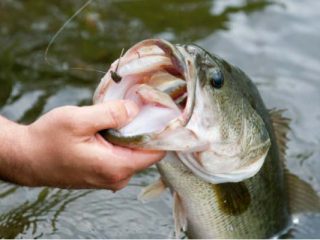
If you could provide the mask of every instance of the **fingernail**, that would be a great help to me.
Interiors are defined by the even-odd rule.
[[[125,101],[125,106],[129,119],[130,120],[134,119],[138,113],[139,112],[139,108],[138,108],[137,104],[133,103],[135,102],[129,101]]]

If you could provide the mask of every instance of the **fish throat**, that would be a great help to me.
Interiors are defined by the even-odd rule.
[[[188,97],[193,95],[193,88],[194,82],[190,73],[190,59],[186,59],[180,53],[174,45],[162,40],[151,39],[140,42],[131,48],[121,57],[112,64],[108,72],[102,80],[95,94],[94,99],[94,103],[104,102],[109,100],[124,99],[134,101],[138,106],[140,110],[138,114],[134,120],[124,127],[120,129],[110,129],[99,132],[107,141],[122,146],[139,148],[144,143],[155,135],[163,132],[167,130],[185,126],[189,119],[192,111],[193,99]],[[148,148],[148,146],[143,146],[143,148]]]

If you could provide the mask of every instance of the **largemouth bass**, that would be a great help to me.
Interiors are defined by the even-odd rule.
[[[174,199],[173,207],[176,237],[183,231],[191,238],[269,238],[280,234],[290,227],[292,213],[304,210],[319,211],[320,205],[319,198],[309,185],[286,171],[284,164],[284,157],[286,146],[286,137],[289,120],[281,116],[281,111],[268,111],[265,106],[255,86],[245,73],[236,67],[196,45],[173,45],[163,40],[153,39],[140,42],[128,50],[125,55],[113,63],[97,89],[94,98],[95,103],[116,99],[131,99],[139,105],[140,113],[131,123],[121,129],[110,129],[100,133],[110,142],[119,145],[132,148],[162,150],[168,151],[167,157],[156,165],[162,177],[158,182],[146,188],[142,194],[142,199],[156,196],[167,187],[171,189]],[[303,197],[307,203],[303,206]]]

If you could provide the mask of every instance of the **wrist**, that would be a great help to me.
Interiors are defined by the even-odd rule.
[[[28,126],[18,124],[14,122],[8,120],[0,116],[0,141],[1,145],[0,150],[0,178],[4,180],[22,185],[33,185],[33,175],[31,169],[29,149],[30,149],[30,144],[28,130]]]

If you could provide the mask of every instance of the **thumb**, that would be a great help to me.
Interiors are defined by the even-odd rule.
[[[88,126],[89,130],[96,132],[106,129],[113,128],[120,128],[124,126],[134,119],[134,117],[138,114],[139,110],[137,105],[133,101],[123,100],[115,100],[113,101],[109,101],[102,103],[96,105],[83,107],[82,116],[86,118],[85,122],[89,122]]]

